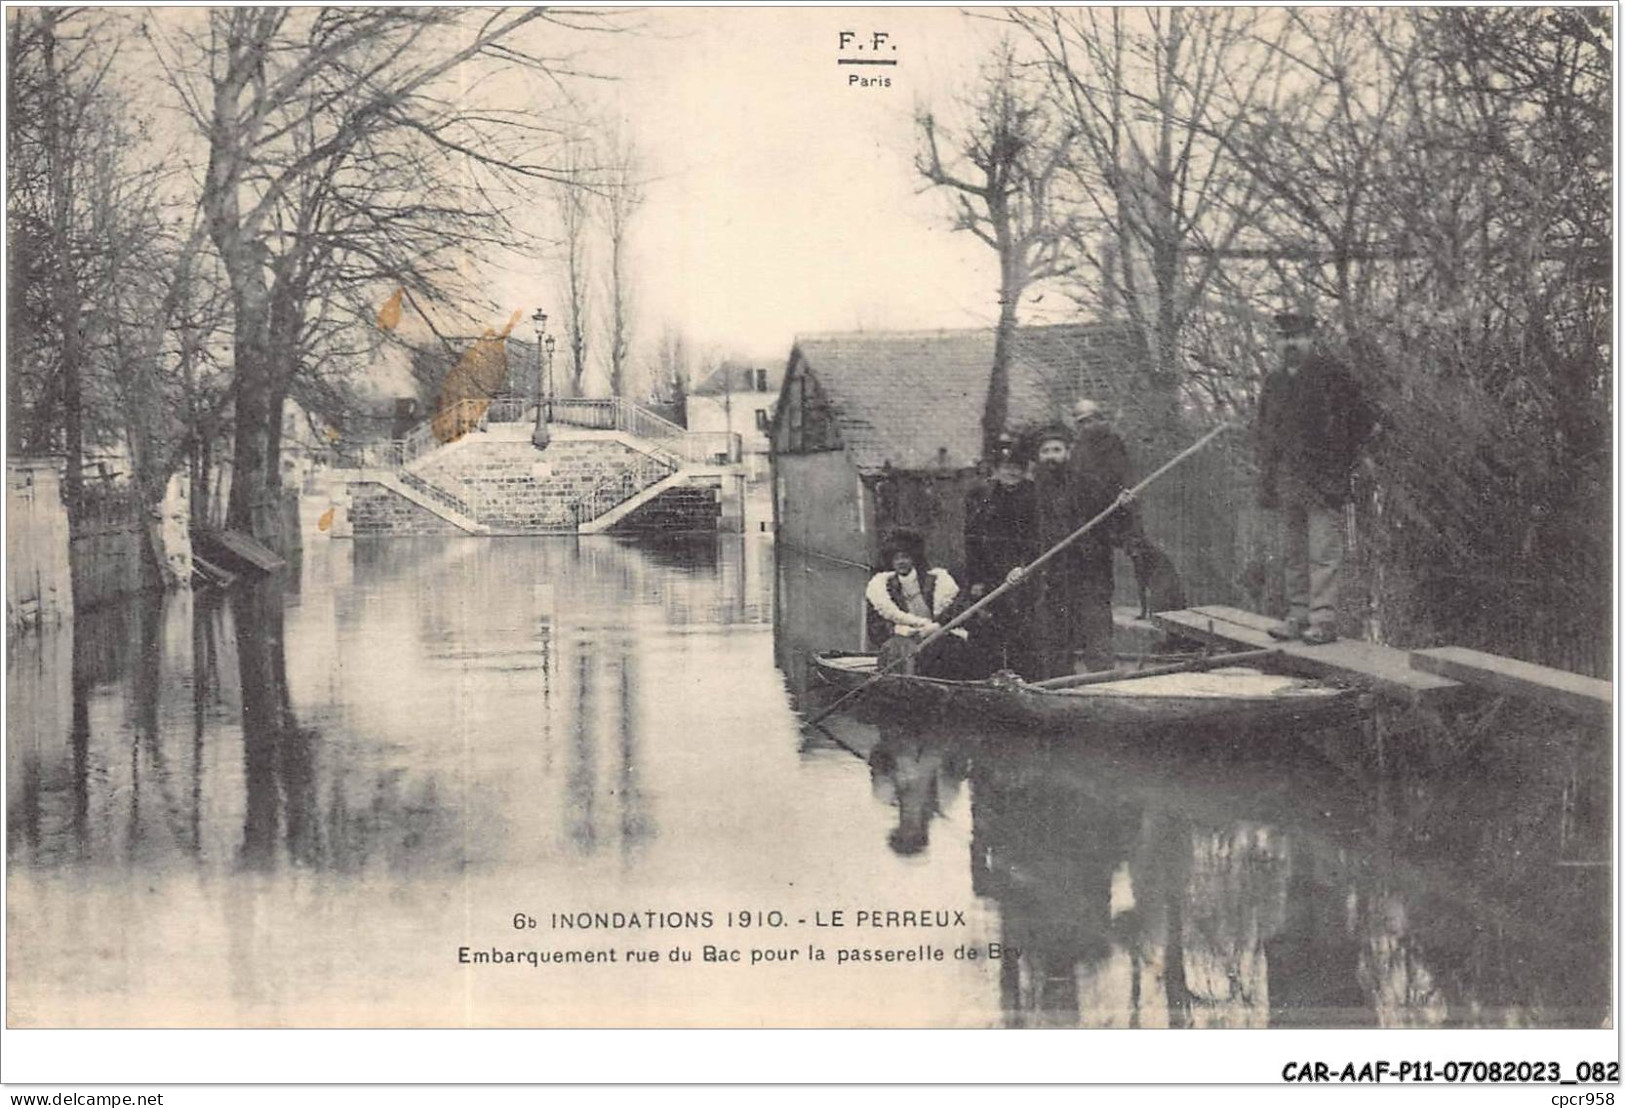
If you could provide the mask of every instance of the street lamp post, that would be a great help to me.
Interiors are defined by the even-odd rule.
[[[532,317],[537,337],[537,416],[532,438],[533,444],[537,449],[545,449],[550,441],[548,422],[551,393],[549,377],[551,357],[544,357],[544,348],[550,353],[554,341],[545,331],[547,316],[545,310],[538,308]]]

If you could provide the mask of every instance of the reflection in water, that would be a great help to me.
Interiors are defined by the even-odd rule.
[[[1360,806],[1350,781],[1330,771],[1303,803],[1263,803],[1248,777],[1269,778],[1278,766],[1208,768],[1202,783],[1147,760],[1032,747],[1018,751],[1002,735],[996,754],[973,754],[974,869],[979,893],[998,899],[1003,936],[1020,954],[1006,969],[1003,1005],[1015,1025],[1255,1027],[1290,1026],[1598,1025],[1608,1014],[1607,977],[1584,963],[1605,951],[1609,907],[1562,867],[1497,858],[1489,871],[1437,866],[1409,854],[1395,838],[1377,851],[1356,820],[1329,820],[1321,805]],[[1540,872],[1532,899],[1490,900],[1488,892],[1512,870]]]
[[[951,803],[965,775],[963,759],[954,757],[954,745],[940,740],[935,732],[900,720],[882,720],[878,725],[879,740],[867,756],[874,797],[897,809],[897,825],[888,832],[887,841],[893,852],[904,857],[921,853],[930,844],[930,822],[942,815],[944,807]]]
[[[11,947],[8,1017],[17,1025],[672,1025],[728,1014],[739,1023],[1152,1027],[1598,1025],[1608,1019],[1612,754],[1606,739],[1509,707],[1465,738],[1389,728],[1388,765],[1406,766],[1405,750],[1457,750],[1445,771],[1370,772],[1369,738],[1358,728],[1241,747],[1232,736],[1190,733],[1156,742],[990,730],[961,721],[838,712],[818,730],[799,727],[790,704],[816,705],[805,667],[815,649],[861,647],[861,568],[772,555],[770,543],[735,538],[657,551],[615,541],[443,539],[322,544],[306,556],[298,591],[273,581],[221,595],[142,597],[9,646],[7,797]],[[999,946],[1002,958],[895,972],[851,1015],[851,977],[801,966],[748,978],[653,966],[631,988],[563,969],[546,979],[472,974],[452,957],[457,945],[514,943],[513,913],[916,906],[965,909],[967,924],[946,941]],[[538,931],[532,946],[612,941]],[[739,936],[651,935],[663,947]]]
[[[1107,971],[1113,951],[1112,876],[1128,857],[1140,812],[1133,806],[1049,786],[1042,761],[1017,755],[978,759],[972,776],[974,832],[971,861],[980,893],[1000,901],[1003,945],[1020,952],[1007,967],[1004,1004],[1016,1026],[1070,1026],[1080,1022],[1080,978],[1091,983]]]
[[[628,648],[618,659],[619,694],[616,714],[619,762],[616,793],[620,815],[620,844],[623,855],[630,856],[653,831],[646,814],[639,775],[638,741],[642,726],[636,694],[635,653]]]
[[[820,698],[823,693],[812,670],[812,655],[824,650],[861,650],[866,647],[864,589],[871,575],[867,568],[787,549],[779,551],[776,560],[775,619],[775,658],[799,704],[806,697]],[[816,707],[810,700],[805,706],[810,714]]]
[[[589,854],[595,851],[597,842],[595,804],[597,786],[596,777],[596,737],[595,691],[596,657],[586,648],[578,652],[575,688],[575,704],[569,780],[569,803],[565,808],[571,822],[570,837],[580,851]]]
[[[10,1013],[20,1025],[306,1024],[615,1022],[612,991],[587,979],[511,995],[474,995],[448,951],[457,943],[500,940],[516,909],[704,908],[780,895],[804,863],[805,840],[773,827],[797,792],[796,731],[767,647],[771,546],[734,539],[652,553],[611,540],[518,542],[442,540],[323,544],[304,560],[302,587],[274,580],[220,594],[142,597],[12,645],[7,749],[13,951]],[[653,982],[638,994],[652,1022],[679,1022],[692,1003],[692,981],[662,990]],[[822,810],[834,815],[850,771],[826,776]],[[754,857],[728,861],[758,828],[773,830]],[[81,952],[102,952],[88,973]],[[772,995],[752,1021],[767,1022]]]
[[[897,813],[890,841],[899,854],[926,851],[943,782],[969,775],[972,887],[996,909],[999,941],[1016,954],[999,962],[997,986],[1005,1022],[1017,1026],[1228,1027],[1599,1025],[1608,1019],[1609,852],[1612,763],[1608,740],[1531,708],[1503,706],[1457,721],[1382,720],[1389,772],[1378,774],[1367,729],[1249,738],[1192,731],[1154,743],[1100,736],[1029,735],[944,720],[893,719],[861,702],[824,724],[831,740],[808,739],[809,751],[839,747],[866,754],[879,800]],[[861,592],[863,570],[787,551],[778,560],[776,656],[808,712],[827,700],[807,664],[819,649],[859,649],[861,630],[852,599]]]

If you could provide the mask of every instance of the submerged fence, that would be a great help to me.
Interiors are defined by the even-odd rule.
[[[154,583],[149,574],[145,516],[135,487],[128,485],[86,483],[77,510],[70,512],[70,559],[76,608],[92,608],[115,598],[138,592]]]

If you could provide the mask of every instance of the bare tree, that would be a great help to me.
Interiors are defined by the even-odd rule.
[[[43,10],[14,16],[9,46],[12,121],[8,131],[12,284],[8,315],[12,325],[11,380],[46,384],[38,398],[13,387],[14,421],[26,427],[24,448],[66,448],[68,507],[77,519],[83,497],[81,456],[87,445],[127,448],[137,505],[153,520],[170,478],[219,428],[218,368],[209,368],[223,313],[202,254],[205,239],[165,151],[144,150],[147,121],[110,75],[115,57],[132,27],[121,15],[90,11]],[[150,534],[149,554],[157,554],[157,534]],[[151,557],[151,568],[164,569],[163,559]]]
[[[1266,33],[1258,12],[1247,9],[1081,9],[1018,11],[1010,16],[1039,48],[1069,131],[1078,140],[1065,166],[1066,203],[1077,206],[1073,245],[1096,280],[1078,290],[1078,296],[1109,312],[1122,309],[1140,332],[1149,355],[1153,380],[1169,389],[1182,381],[1181,334],[1240,237],[1254,222],[1260,186],[1228,150],[1225,140],[1255,111],[1269,111],[1284,67],[1279,54],[1259,48],[1257,36]]]
[[[12,12],[8,38],[8,184],[12,197],[8,221],[14,251],[8,305],[14,349],[28,350],[32,339],[44,361],[31,369],[16,367],[23,382],[32,372],[36,395],[28,398],[45,408],[43,425],[32,435],[35,447],[49,447],[59,432],[67,459],[65,486],[69,508],[78,507],[84,449],[84,383],[88,365],[82,265],[85,214],[84,179],[104,105],[100,90],[111,60],[111,48],[80,10],[46,8]],[[14,407],[13,421],[28,423]]]
[[[525,48],[520,33],[533,24],[581,19],[581,15],[541,10],[324,9],[235,9],[210,11],[206,35],[180,35],[183,45],[160,54],[209,151],[201,198],[207,232],[228,277],[234,321],[234,442],[228,524],[269,538],[275,532],[283,406],[295,383],[344,358],[350,329],[371,326],[379,298],[400,286],[414,302],[444,302],[457,281],[457,261],[488,246],[508,245],[517,234],[508,219],[515,178],[561,181],[566,171],[544,161],[551,136],[534,114],[481,101],[482,73],[549,70],[552,63]]]
[[[608,130],[603,155],[603,212],[609,259],[608,284],[610,391],[615,397],[628,394],[627,365],[635,320],[633,282],[627,271],[627,247],[631,223],[646,197],[641,158],[624,124]]]
[[[682,330],[675,324],[669,322],[663,327],[655,348],[654,391],[656,402],[671,409],[675,422],[687,426],[687,396],[692,374],[690,363],[690,345]]]
[[[1385,429],[1357,512],[1362,555],[1373,569],[1368,598],[1384,634],[1404,639],[1438,636],[1569,668],[1597,671],[1609,653],[1589,614],[1609,581],[1608,324],[1612,306],[1605,260],[1612,252],[1608,118],[1613,57],[1607,21],[1600,13],[1486,9],[1443,12],[1353,8],[1279,13],[1284,34],[1259,39],[1285,65],[1278,94],[1240,114],[1240,125],[1210,133],[1254,180],[1261,201],[1245,257],[1232,256],[1226,277],[1239,294],[1301,296],[1334,322],[1329,334],[1383,407]],[[1507,610],[1521,613],[1514,628],[1499,618]]]
[[[564,289],[566,342],[570,353],[573,390],[576,396],[582,395],[587,370],[592,309],[589,245],[592,196],[584,179],[591,166],[584,142],[576,138],[567,144],[564,158],[565,178],[553,186],[553,198],[559,225],[564,267]]]
[[[1034,284],[1070,272],[1065,250],[1067,221],[1055,204],[1054,183],[1066,153],[1070,135],[1054,121],[1039,83],[1019,61],[1011,44],[1005,41],[984,71],[964,124],[945,134],[936,114],[924,109],[916,116],[921,145],[915,168],[931,185],[951,190],[957,230],[969,231],[997,253],[1000,267],[999,310],[993,361],[982,418],[983,452],[988,453],[1007,422],[1010,360],[1021,296]]]

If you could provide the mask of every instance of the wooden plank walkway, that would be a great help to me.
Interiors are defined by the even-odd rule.
[[[1463,685],[1453,679],[1412,668],[1407,651],[1358,640],[1342,640],[1314,647],[1299,642],[1279,643],[1266,632],[1277,620],[1239,609],[1214,605],[1153,614],[1152,621],[1163,630],[1210,644],[1228,647],[1280,648],[1282,666],[1310,675],[1344,679],[1409,703],[1429,702],[1461,690]]]
[[[1417,670],[1484,687],[1498,692],[1527,698],[1556,707],[1586,718],[1607,722],[1612,720],[1613,700],[1611,682],[1584,676],[1557,669],[1460,647],[1448,646],[1410,652],[1410,664]]]

